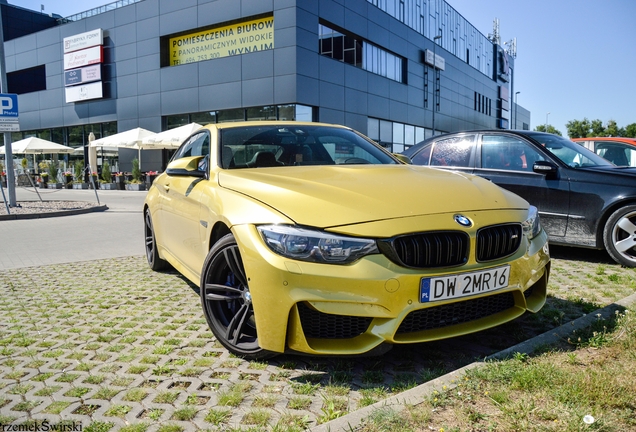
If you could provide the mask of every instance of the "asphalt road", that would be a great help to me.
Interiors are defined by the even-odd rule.
[[[0,270],[54,264],[139,255],[144,255],[144,242],[142,208],[146,192],[126,191],[98,191],[99,202],[109,208],[102,212],[60,217],[24,220],[10,220],[0,222]],[[46,201],[60,200],[98,202],[93,190],[62,190],[39,190],[41,198]],[[33,189],[17,188],[16,195],[17,202],[39,200]]]

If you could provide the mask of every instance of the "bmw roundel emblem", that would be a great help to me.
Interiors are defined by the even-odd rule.
[[[462,215],[458,214],[454,216],[454,219],[457,223],[461,225],[461,226],[468,227],[472,226],[472,222],[466,217]]]

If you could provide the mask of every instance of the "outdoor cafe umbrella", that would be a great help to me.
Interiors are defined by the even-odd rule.
[[[36,137],[31,137],[11,143],[12,154],[33,154],[34,169],[37,167],[35,154],[55,154],[64,153],[68,154],[73,153],[75,149]],[[0,149],[0,154],[5,154],[5,148],[3,145]]]
[[[143,149],[175,149],[179,147],[184,140],[194,132],[202,127],[200,124],[194,122],[189,124],[175,128],[167,130],[145,138],[142,141],[138,146]]]
[[[73,153],[74,149],[73,148],[62,145],[46,140],[35,137],[31,137],[11,143],[12,153],[19,154],[36,154]],[[5,154],[4,146],[0,148],[0,154]]]
[[[89,145],[89,158],[91,153],[96,153],[98,147],[109,147],[111,148],[116,147],[133,148],[138,150],[138,158],[141,163],[141,154],[139,145],[143,139],[155,135],[155,133],[146,129],[140,127],[91,141]]]
[[[155,135],[154,132],[141,128],[136,128],[127,131],[97,139],[90,143],[90,147],[119,147],[138,148],[138,146],[144,138]]]

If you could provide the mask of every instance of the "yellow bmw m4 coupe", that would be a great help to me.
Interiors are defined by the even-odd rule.
[[[157,271],[170,265],[200,287],[201,308],[214,335],[229,351],[244,358],[259,359],[286,352],[319,355],[351,355],[381,350],[392,344],[420,343],[481,331],[541,309],[546,299],[550,262],[546,233],[541,227],[537,210],[524,200],[482,178],[466,174],[410,165],[359,133],[347,127],[316,123],[286,122],[244,122],[207,125],[190,136],[175,153],[165,172],[156,178],[147,195],[144,207],[146,254],[150,267]]]

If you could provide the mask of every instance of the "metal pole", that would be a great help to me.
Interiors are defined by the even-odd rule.
[[[4,132],[5,154],[5,158],[7,178],[7,187],[9,198],[9,206],[13,207],[17,207],[15,186],[15,178],[13,166],[13,156],[11,142],[11,132]],[[4,40],[2,20],[2,5],[0,5],[0,92],[4,93],[7,89],[7,82],[5,61]]]
[[[514,110],[515,108],[514,115],[514,129],[518,129],[517,123],[518,119],[518,107],[517,105],[518,95],[520,92],[521,91],[517,91],[515,94],[515,105]]]
[[[550,113],[549,111],[546,115],[545,131],[547,134],[548,130],[548,120]]]
[[[434,72],[433,101],[432,124],[432,135],[435,136],[435,113],[437,109],[437,85],[436,87],[437,73],[436,51],[437,39],[441,39],[442,35],[438,35],[433,38],[434,46],[433,70]]]

